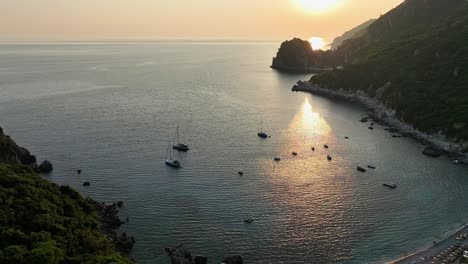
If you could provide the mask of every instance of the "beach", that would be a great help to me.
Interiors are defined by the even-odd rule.
[[[428,263],[452,263],[452,261],[447,260],[446,262],[443,260],[450,258],[449,256],[452,252],[456,252],[457,249],[461,249],[457,252],[462,252],[457,254],[458,259],[454,260],[453,262],[458,263],[458,261],[463,253],[463,252],[468,246],[468,239],[460,240],[456,240],[457,237],[463,234],[468,233],[468,225],[466,224],[460,228],[453,234],[447,238],[441,241],[437,242],[432,246],[426,249],[392,262],[390,263],[400,264],[415,263],[421,264]],[[448,253],[442,253],[448,249]]]

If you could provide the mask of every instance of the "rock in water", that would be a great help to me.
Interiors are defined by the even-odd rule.
[[[171,259],[171,263],[174,264],[193,264],[193,257],[191,253],[191,252],[186,249],[181,245],[180,245],[173,249],[165,250],[168,252]]]
[[[195,264],[207,264],[208,262],[208,261],[207,257],[201,256],[195,256],[193,262]]]
[[[232,256],[227,258],[222,262],[225,264],[243,264],[243,260],[242,256],[238,255],[234,255],[236,256]]]
[[[431,157],[440,157],[442,155],[442,151],[438,149],[431,147],[426,147],[423,152],[424,155]]]
[[[85,183],[84,181],[83,186],[89,186],[92,184],[88,181],[86,182]]]
[[[48,173],[52,171],[53,169],[52,163],[47,160],[43,161],[39,166],[38,169],[40,173]]]

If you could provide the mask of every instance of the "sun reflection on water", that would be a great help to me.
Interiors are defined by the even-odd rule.
[[[347,173],[349,162],[337,152],[339,144],[332,128],[323,115],[314,108],[307,96],[277,143],[276,154],[281,155],[281,162],[266,160],[261,164],[268,183],[265,198],[275,205],[279,212],[275,217],[275,224],[272,228],[288,231],[276,238],[286,246],[291,246],[301,244],[312,245],[322,248],[332,247],[342,241],[347,241],[352,235],[352,229],[348,220],[350,217],[344,208],[351,206],[349,197],[352,197],[352,180]],[[334,257],[346,260],[350,258],[351,252],[349,248],[341,248],[339,252],[333,252]],[[333,156],[333,161],[326,160],[329,154]],[[328,149],[324,148],[324,144],[331,145]],[[292,155],[293,151],[298,153],[298,156]],[[328,256],[323,256],[327,263]],[[310,150],[315,146],[315,151]]]
[[[290,130],[300,131],[305,135],[303,136],[309,137],[313,136],[315,138],[319,135],[323,137],[329,135],[332,130],[330,126],[327,122],[318,112],[314,112],[313,107],[310,102],[308,97],[306,97],[304,102],[301,107],[301,111],[298,112],[291,122],[289,126]]]

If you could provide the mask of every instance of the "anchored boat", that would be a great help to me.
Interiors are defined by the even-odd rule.
[[[172,149],[170,147],[171,143],[169,140],[169,144],[167,149],[166,154],[165,164],[168,166],[175,168],[181,168],[181,164],[180,161],[172,159]]]
[[[176,144],[173,144],[173,149],[175,149],[181,151],[187,151],[189,150],[189,146],[187,144],[181,143],[180,142],[179,130],[179,126],[177,126],[176,135]]]

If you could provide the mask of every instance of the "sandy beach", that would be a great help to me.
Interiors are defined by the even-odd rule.
[[[436,243],[432,246],[426,249],[392,262],[390,263],[401,264],[408,264],[412,263],[417,264],[429,263],[459,263],[458,261],[466,248],[468,248],[468,238],[461,240],[455,239],[459,236],[463,234],[468,233],[468,224],[465,224],[464,226],[457,230],[454,234],[443,240]],[[456,253],[458,259],[454,260],[454,262],[449,261],[451,253]],[[447,260],[446,262],[443,261]]]

